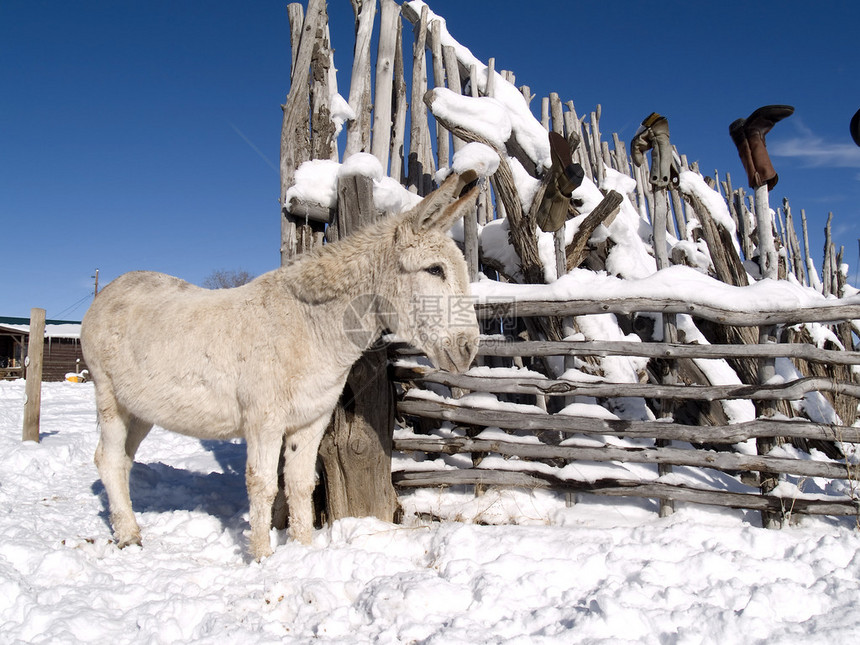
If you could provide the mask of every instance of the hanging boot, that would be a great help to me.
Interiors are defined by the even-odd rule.
[[[850,130],[851,136],[856,145],[860,146],[860,110],[858,110],[851,119],[850,124]]]
[[[655,112],[649,115],[642,123],[631,142],[631,157],[634,164],[640,167],[644,162],[644,153],[648,150],[652,150],[652,160],[649,180],[654,189],[668,188],[670,184],[677,184],[679,177],[679,170],[673,162],[673,153],[670,142],[668,120],[663,116]]]
[[[554,132],[550,132],[548,136],[550,145],[553,167],[560,167],[561,171],[556,180],[560,192],[569,198],[572,194],[581,184],[584,177],[584,171],[579,163],[573,163],[571,147],[565,138]]]
[[[539,226],[544,232],[553,232],[559,230],[564,224],[567,219],[572,192],[582,183],[584,172],[580,165],[573,163],[569,144],[562,136],[554,132],[550,132],[548,136],[550,145],[552,165],[544,181],[545,187],[543,198],[537,212],[536,219]]]
[[[643,121],[643,125],[650,129],[652,138],[652,164],[650,176],[650,181],[653,187],[657,189],[667,188],[672,178],[672,151],[669,136],[668,120],[657,113],[653,113]]]
[[[755,187],[756,177],[755,167],[752,158],[748,141],[744,133],[744,129],[745,119],[741,118],[731,123],[729,127],[729,133],[736,146],[748,179],[748,183],[750,187]]]
[[[767,185],[769,192],[778,183],[778,176],[771,162],[766,146],[765,136],[773,127],[776,123],[793,114],[795,108],[785,105],[768,105],[757,109],[745,120],[743,131],[748,144],[755,171],[755,184],[753,188],[760,186]]]

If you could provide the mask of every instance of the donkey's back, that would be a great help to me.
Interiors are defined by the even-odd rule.
[[[223,438],[241,435],[242,429],[243,379],[252,378],[258,388],[265,369],[263,354],[254,355],[261,365],[248,366],[247,345],[259,328],[272,329],[265,319],[271,315],[270,307],[259,307],[269,276],[259,277],[258,282],[233,289],[214,290],[202,289],[177,278],[153,272],[131,272],[118,277],[100,293],[83,319],[81,334],[82,350],[96,385],[99,401],[114,399],[119,413],[178,432],[206,438]],[[257,372],[254,376],[246,376],[247,371]]]

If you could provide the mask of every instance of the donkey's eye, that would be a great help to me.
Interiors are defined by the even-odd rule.
[[[444,267],[440,264],[435,264],[423,269],[428,273],[443,280],[445,279],[445,271]]]

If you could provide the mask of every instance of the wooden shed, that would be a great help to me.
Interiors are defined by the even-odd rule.
[[[80,373],[85,367],[80,340],[81,321],[52,320],[46,320],[43,372],[42,378],[46,381],[63,381],[68,373]],[[25,361],[28,350],[30,323],[28,318],[6,317],[0,316],[0,378],[5,379],[25,378],[26,374]]]

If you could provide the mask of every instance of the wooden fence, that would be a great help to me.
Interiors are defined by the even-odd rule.
[[[454,430],[444,437],[400,432],[393,447],[405,453],[471,454],[474,466],[468,469],[404,470],[394,474],[397,487],[469,485],[545,488],[571,493],[652,498],[764,511],[779,524],[792,514],[859,515],[860,497],[855,493],[858,474],[852,444],[860,441],[860,427],[795,418],[780,415],[721,425],[679,423],[672,420],[631,420],[573,416],[540,399],[586,397],[602,401],[622,397],[695,403],[737,400],[797,402],[810,393],[822,393],[831,400],[848,396],[855,408],[860,397],[860,385],[827,377],[804,376],[769,384],[623,383],[546,377],[513,375],[505,367],[476,370],[478,374],[455,375],[414,364],[404,349],[394,373],[406,392],[397,405],[400,415],[418,427],[428,427],[417,419],[450,424]],[[489,337],[481,342],[480,356],[526,361],[540,357],[642,356],[652,361],[735,360],[762,362],[778,359],[810,361],[823,366],[860,365],[860,352],[824,349],[808,344],[695,345],[622,341],[526,341]],[[860,302],[826,311],[814,308],[785,311],[730,312],[712,308],[695,315],[711,322],[752,325],[811,322],[824,318],[860,315]],[[570,313],[589,315],[605,313],[602,303],[570,307],[568,303],[511,303],[519,315],[546,316]],[[581,469],[569,466],[585,462],[652,465],[651,472],[626,473],[621,477],[583,477]],[[668,300],[617,303],[612,309],[619,315],[688,310],[690,303]],[[492,393],[502,400],[533,398],[533,404],[484,404],[469,401],[468,392]],[[738,451],[737,445],[749,442],[792,446],[773,455]],[[424,394],[427,383],[448,387],[460,398]],[[499,315],[499,303],[477,308],[484,317]],[[769,479],[784,482],[761,491],[762,482]],[[505,461],[501,470],[498,458],[489,462],[496,467],[482,467],[491,454]],[[665,467],[683,467],[685,474],[681,479]],[[695,480],[712,482],[711,486],[689,484]],[[487,427],[498,430],[485,437]],[[616,443],[606,437],[624,438]]]
[[[580,116],[573,103],[554,93],[540,100],[540,118],[531,117],[532,93],[527,85],[516,86],[514,74],[473,58],[423,2],[353,0],[356,34],[348,102],[339,96],[325,1],[309,0],[306,12],[299,3],[288,5],[292,42],[291,87],[285,103],[281,142],[281,249],[284,262],[315,245],[327,243],[378,215],[369,180],[337,183],[338,203],[319,203],[292,193],[301,164],[313,160],[341,161],[358,152],[372,153],[388,176],[422,196],[433,188],[437,170],[447,168],[465,142],[481,142],[497,150],[500,166],[483,189],[474,214],[464,217],[462,244],[471,277],[541,286],[578,268],[628,278],[617,259],[627,253],[659,268],[683,264],[718,282],[744,289],[767,276],[834,299],[782,310],[724,311],[714,304],[647,297],[563,301],[517,300],[513,313],[498,304],[477,305],[488,330],[501,328],[495,317],[504,314],[506,337],[487,336],[481,346],[483,368],[464,377],[426,369],[401,352],[394,369],[403,392],[396,409],[417,432],[397,432],[393,448],[406,453],[471,453],[474,468],[433,472],[407,470],[393,474],[397,488],[461,484],[519,486],[661,499],[663,513],[671,512],[672,501],[688,501],[761,510],[766,526],[780,525],[788,513],[858,514],[854,474],[858,388],[854,340],[860,313],[827,225],[827,244],[820,274],[810,254],[805,213],[801,210],[801,246],[789,204],[769,210],[767,191],[734,188],[729,172],[702,178],[698,165],[676,151],[683,180],[661,191],[649,184],[648,163],[633,165],[617,133],[603,139],[600,106]],[[547,184],[546,160],[529,145],[536,129],[563,135],[584,172],[583,186],[574,193],[566,226],[554,234],[540,232],[535,223]],[[447,92],[479,100],[490,96],[519,124],[502,144],[440,110],[438,98]],[[391,486],[389,471],[381,467],[390,448],[390,416],[382,414],[375,429],[384,453],[372,460],[377,492]],[[725,410],[728,401],[753,401],[753,418],[735,424]],[[589,323],[596,314],[613,314],[614,340],[600,337]],[[702,367],[702,360],[716,361],[734,375],[735,383],[716,382]],[[636,376],[635,382],[613,382],[610,361],[622,357]],[[623,476],[577,477],[593,463],[613,464]],[[640,415],[609,414],[624,400],[637,400]],[[789,361],[798,376],[778,383],[776,365]],[[367,456],[329,455],[329,462],[366,463]],[[364,504],[355,505],[390,520],[390,495],[384,494],[384,513]],[[388,401],[385,381],[367,395],[370,401]],[[676,319],[685,315],[693,337],[679,338]],[[506,237],[505,253],[488,236],[492,229]],[[379,25],[375,70],[371,45],[374,26]],[[538,188],[525,200],[524,175]],[[445,422],[457,428],[453,434],[434,430]],[[346,136],[338,138],[336,129],[345,122]],[[821,409],[812,413],[811,397],[816,397]],[[713,482],[711,487],[690,485],[696,480]],[[368,468],[359,468],[365,489]],[[445,399],[427,390],[443,388]],[[555,252],[546,258],[547,239]]]

